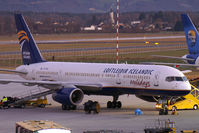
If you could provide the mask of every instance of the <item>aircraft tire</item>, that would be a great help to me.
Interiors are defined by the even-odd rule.
[[[118,101],[117,104],[117,108],[121,108],[122,106],[122,105],[121,101]]]
[[[67,105],[62,104],[62,110],[67,110]]]
[[[164,110],[162,109],[159,110],[159,115],[163,115],[164,114]]]
[[[76,110],[77,106],[75,105],[71,105],[70,108],[72,110]]]
[[[45,104],[41,104],[37,107],[44,108],[45,108]]]
[[[23,109],[25,108],[25,104],[23,104],[19,107]]]
[[[177,108],[178,107],[174,106],[173,105],[172,110],[177,110]]]
[[[107,104],[107,108],[112,108],[112,104],[114,104],[110,101],[108,101]]]
[[[164,115],[168,115],[168,109],[165,109],[164,111]]]

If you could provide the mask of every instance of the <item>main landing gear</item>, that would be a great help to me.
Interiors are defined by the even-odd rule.
[[[107,108],[121,108],[122,107],[122,103],[119,101],[117,101],[119,97],[120,96],[113,96],[113,101],[112,102],[110,101],[107,102]]]

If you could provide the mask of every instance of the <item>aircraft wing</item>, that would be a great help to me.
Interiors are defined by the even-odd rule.
[[[176,63],[170,63],[156,62],[140,62],[140,64],[151,65],[167,65],[180,66],[184,66],[195,67],[199,67],[199,65],[190,64]]]
[[[154,57],[168,58],[175,59],[186,60],[190,61],[194,61],[194,59],[185,58],[172,56],[167,56],[155,55],[151,55]]]
[[[8,69],[0,69],[0,71],[4,72],[8,72],[21,74],[26,74],[28,73],[24,71],[20,71]]]
[[[29,80],[24,80],[8,79],[0,79],[0,84],[16,83],[21,83],[27,86],[31,86],[38,85],[46,88],[53,89],[59,89],[63,87],[63,86],[67,86],[71,87],[72,86],[82,89],[84,91],[94,91],[101,90],[102,86],[103,87],[101,84],[97,84],[83,83],[71,83],[59,81],[45,81]]]
[[[27,85],[31,85],[29,86],[34,85],[61,85],[61,82],[53,81],[43,81],[29,80],[23,80],[9,79],[0,79],[0,84],[16,83],[21,83]]]

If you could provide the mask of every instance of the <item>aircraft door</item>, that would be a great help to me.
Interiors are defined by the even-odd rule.
[[[159,86],[159,82],[160,78],[159,80],[160,76],[160,72],[158,70],[156,73],[155,71],[154,78],[154,86],[157,87]]]
[[[65,80],[62,78],[64,78],[64,74],[62,70],[60,70],[58,75],[58,79],[61,81]]]
[[[32,80],[36,80],[36,73],[34,69],[32,69],[31,76],[32,74],[31,78]]]
[[[121,74],[119,73],[117,73],[116,76],[116,84],[119,85],[121,84],[121,76],[120,78]]]

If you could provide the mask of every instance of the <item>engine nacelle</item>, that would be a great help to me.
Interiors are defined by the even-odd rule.
[[[66,105],[77,105],[81,103],[83,99],[84,95],[83,91],[81,89],[77,88],[65,88],[58,90],[55,94],[54,92],[52,96],[53,100],[54,100],[59,103]]]

